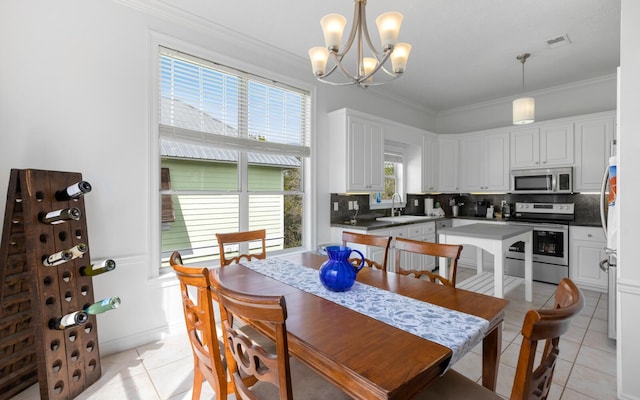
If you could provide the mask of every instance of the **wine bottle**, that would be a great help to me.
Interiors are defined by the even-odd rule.
[[[83,243],[80,243],[68,250],[72,253],[74,259],[83,257],[86,252],[88,249],[87,245]]]
[[[69,249],[60,251],[51,255],[47,257],[43,260],[43,264],[48,267],[52,266],[56,266],[76,258],[81,258],[88,249],[85,243],[79,243],[79,244]]]
[[[59,224],[65,222],[69,220],[79,220],[81,216],[81,212],[79,208],[75,207],[70,208],[60,209],[59,210],[47,212],[39,212],[38,218],[42,223],[49,224]]]
[[[70,251],[66,250],[62,250],[47,257],[43,261],[43,265],[48,267],[55,266],[62,264],[72,259],[73,259],[73,255]]]
[[[115,296],[111,296],[113,297],[108,297],[98,302],[92,304],[84,308],[85,313],[92,315],[102,313],[108,311],[112,309],[118,308],[121,302],[120,298]]]
[[[56,191],[55,196],[56,200],[60,201],[64,201],[78,198],[91,191],[92,189],[91,185],[86,181],[80,181],[62,190]]]
[[[88,314],[84,311],[76,311],[65,315],[60,318],[53,318],[49,320],[49,328],[57,330],[63,330],[70,327],[78,325],[83,324],[88,321]]]
[[[115,269],[116,265],[115,261],[111,259],[107,259],[102,262],[81,267],[79,271],[82,276],[93,276],[108,272]]]

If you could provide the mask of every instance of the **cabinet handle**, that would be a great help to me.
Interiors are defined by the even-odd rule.
[[[588,234],[587,237],[590,237],[588,238],[592,237],[592,234]]]

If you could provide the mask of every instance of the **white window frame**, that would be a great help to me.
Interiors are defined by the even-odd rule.
[[[317,171],[316,173],[317,156],[315,132],[317,124],[316,119],[316,87],[280,74],[201,47],[158,32],[150,32],[149,69],[150,73],[149,94],[149,103],[150,117],[148,135],[149,188],[146,192],[149,208],[149,212],[147,220],[148,244],[147,253],[149,257],[147,275],[151,284],[161,287],[174,285],[176,280],[173,274],[160,274],[161,266],[161,217],[159,129],[160,123],[160,104],[159,100],[160,92],[160,72],[159,59],[161,47],[179,49],[184,52],[204,59],[215,60],[222,64],[257,75],[271,77],[276,80],[309,92],[310,96],[310,156],[303,158],[304,183],[303,226],[303,242],[302,251],[307,251],[314,248],[317,241],[317,233],[314,227],[317,226],[317,213],[313,212],[317,207],[316,192]],[[296,252],[284,250],[283,253]]]

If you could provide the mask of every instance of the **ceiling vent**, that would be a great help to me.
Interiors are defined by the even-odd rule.
[[[564,46],[569,45],[571,42],[567,34],[564,34],[566,35],[556,37],[545,41],[547,47],[552,48],[556,48]]]

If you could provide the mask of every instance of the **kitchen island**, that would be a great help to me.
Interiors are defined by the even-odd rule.
[[[460,283],[457,287],[492,295],[503,298],[505,290],[505,279],[504,268],[506,261],[506,253],[510,245],[519,241],[525,242],[525,275],[524,279],[525,289],[525,301],[532,302],[532,227],[519,225],[506,225],[479,223],[452,228],[443,228],[438,231],[439,242],[445,244],[472,245],[477,247],[477,275]],[[493,280],[488,279],[492,276],[490,272],[483,271],[482,249],[494,255],[494,263]],[[508,277],[509,287],[518,286],[523,278]],[[441,275],[447,276],[447,262],[445,258],[440,260]]]

